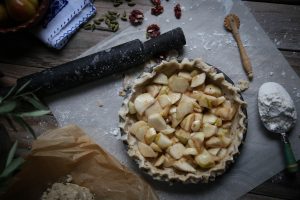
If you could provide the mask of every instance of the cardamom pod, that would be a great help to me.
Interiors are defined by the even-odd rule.
[[[118,13],[114,11],[108,11],[108,14],[111,15],[117,15]]]
[[[101,21],[97,20],[93,20],[93,21],[96,25],[100,25],[101,23]]]
[[[132,7],[136,5],[136,3],[132,1],[130,1],[129,3],[128,1],[128,6]]]
[[[125,10],[122,15],[121,20],[126,21],[127,21],[127,15]]]
[[[84,31],[85,30],[91,30],[92,28],[92,24],[90,23],[86,24],[83,26]]]

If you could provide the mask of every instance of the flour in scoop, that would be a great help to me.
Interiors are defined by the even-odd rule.
[[[287,92],[280,84],[273,82],[264,83],[260,88],[258,95],[258,101],[259,113],[264,124],[266,128],[270,131],[278,133],[284,133],[294,126],[297,118],[297,115],[293,101],[290,96]]]

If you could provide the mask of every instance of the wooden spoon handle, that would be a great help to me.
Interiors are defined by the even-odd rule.
[[[245,70],[247,74],[249,79],[251,80],[253,77],[253,72],[251,63],[249,58],[244,47],[240,37],[239,32],[237,28],[235,23],[231,23],[232,31],[234,37],[237,43],[241,57],[242,62],[244,69]]]

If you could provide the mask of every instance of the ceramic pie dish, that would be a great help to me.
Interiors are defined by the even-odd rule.
[[[168,62],[164,61],[149,72],[144,72],[134,83],[120,110],[120,126],[123,135],[125,134],[128,155],[138,163],[140,169],[144,170],[155,179],[171,182],[194,183],[200,182],[205,183],[212,181],[218,176],[224,173],[229,166],[233,163],[240,151],[240,147],[245,137],[247,124],[245,104],[238,90],[229,78],[217,69],[207,64],[200,59],[189,60],[184,58],[182,61],[172,60]]]

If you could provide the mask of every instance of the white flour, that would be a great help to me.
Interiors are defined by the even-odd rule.
[[[266,128],[270,131],[279,133],[283,133],[287,131],[294,126],[297,116],[297,115],[293,101],[287,92],[280,84],[272,82],[267,82],[269,83],[265,83],[260,87],[258,95],[258,100],[259,112],[262,120]]]

